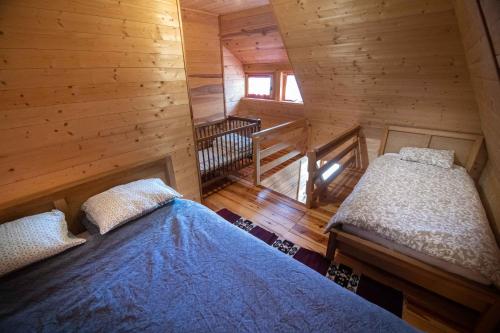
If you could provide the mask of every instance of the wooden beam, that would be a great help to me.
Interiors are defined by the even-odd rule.
[[[283,163],[296,156],[300,154],[300,151],[296,150],[293,150],[285,155],[266,164],[261,166],[261,174],[262,174]]]
[[[254,172],[254,184],[255,186],[259,186],[261,182],[261,158],[260,143],[259,141],[254,139],[253,142],[253,152]]]
[[[295,145],[289,143],[278,143],[261,151],[261,159],[263,159],[278,152],[282,150],[290,147]]]
[[[347,147],[318,169],[316,173],[315,178],[319,177],[320,176],[325,172],[332,166],[337,163],[344,157],[349,153],[355,150],[358,146],[358,141],[356,138],[356,141],[352,143]]]
[[[254,140],[261,140],[266,137],[273,135],[285,133],[298,128],[307,126],[307,120],[305,119],[301,119],[299,120],[293,121],[278,125],[261,131],[253,134],[252,136]]]
[[[307,153],[308,163],[308,179],[306,185],[306,207],[311,209],[314,205],[314,178],[316,173],[317,167],[316,163],[317,159],[315,151],[311,151]]]

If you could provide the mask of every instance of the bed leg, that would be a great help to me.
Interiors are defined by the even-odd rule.
[[[500,301],[498,301],[491,305],[489,309],[482,314],[473,332],[493,332],[498,325],[500,321],[500,316],[498,315],[500,312]]]
[[[334,258],[336,247],[337,240],[336,239],[336,235],[334,232],[330,232],[329,235],[328,245],[327,248],[326,257],[331,260],[335,259]]]

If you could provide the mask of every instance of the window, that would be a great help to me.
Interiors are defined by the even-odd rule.
[[[335,163],[326,170],[325,170],[321,176],[324,182],[326,180],[332,175],[340,168],[340,164]]]
[[[273,74],[252,74],[247,76],[247,92],[246,96],[248,97],[255,98],[272,99],[273,83]]]
[[[299,88],[297,84],[296,78],[294,74],[287,73],[283,73],[282,96],[282,100],[292,102],[301,103],[303,102]]]

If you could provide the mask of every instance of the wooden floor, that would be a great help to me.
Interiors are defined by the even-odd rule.
[[[312,209],[307,209],[304,204],[290,198],[283,194],[262,186],[254,186],[245,174],[248,170],[244,172],[243,177],[248,179],[235,178],[220,185],[217,190],[213,190],[211,194],[204,198],[203,204],[215,211],[226,208],[279,235],[301,246],[325,254],[328,237],[324,232],[324,228],[337,209],[340,204],[349,194],[361,176],[362,172],[348,169],[331,185],[336,189],[328,193],[320,207]],[[286,171],[281,174],[285,179],[289,179],[289,173]]]

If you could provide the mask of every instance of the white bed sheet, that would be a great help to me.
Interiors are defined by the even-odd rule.
[[[418,253],[435,260],[434,265],[479,282],[485,280],[500,287],[500,252],[488,222],[473,181],[464,168],[457,166],[448,169],[435,166],[401,160],[398,154],[386,154],[373,161],[351,194],[343,203],[328,225],[327,230],[337,225],[354,227],[363,231],[364,237],[378,237],[413,251],[413,258]],[[473,278],[466,271],[474,272]],[[454,267],[443,265],[444,261]],[[465,270],[456,270],[460,266]]]
[[[202,174],[208,172],[217,170],[220,167],[228,165],[233,162],[251,153],[251,145],[242,145],[240,149],[235,149],[227,151],[226,149],[208,148],[198,151],[198,156],[199,160],[200,170]]]

